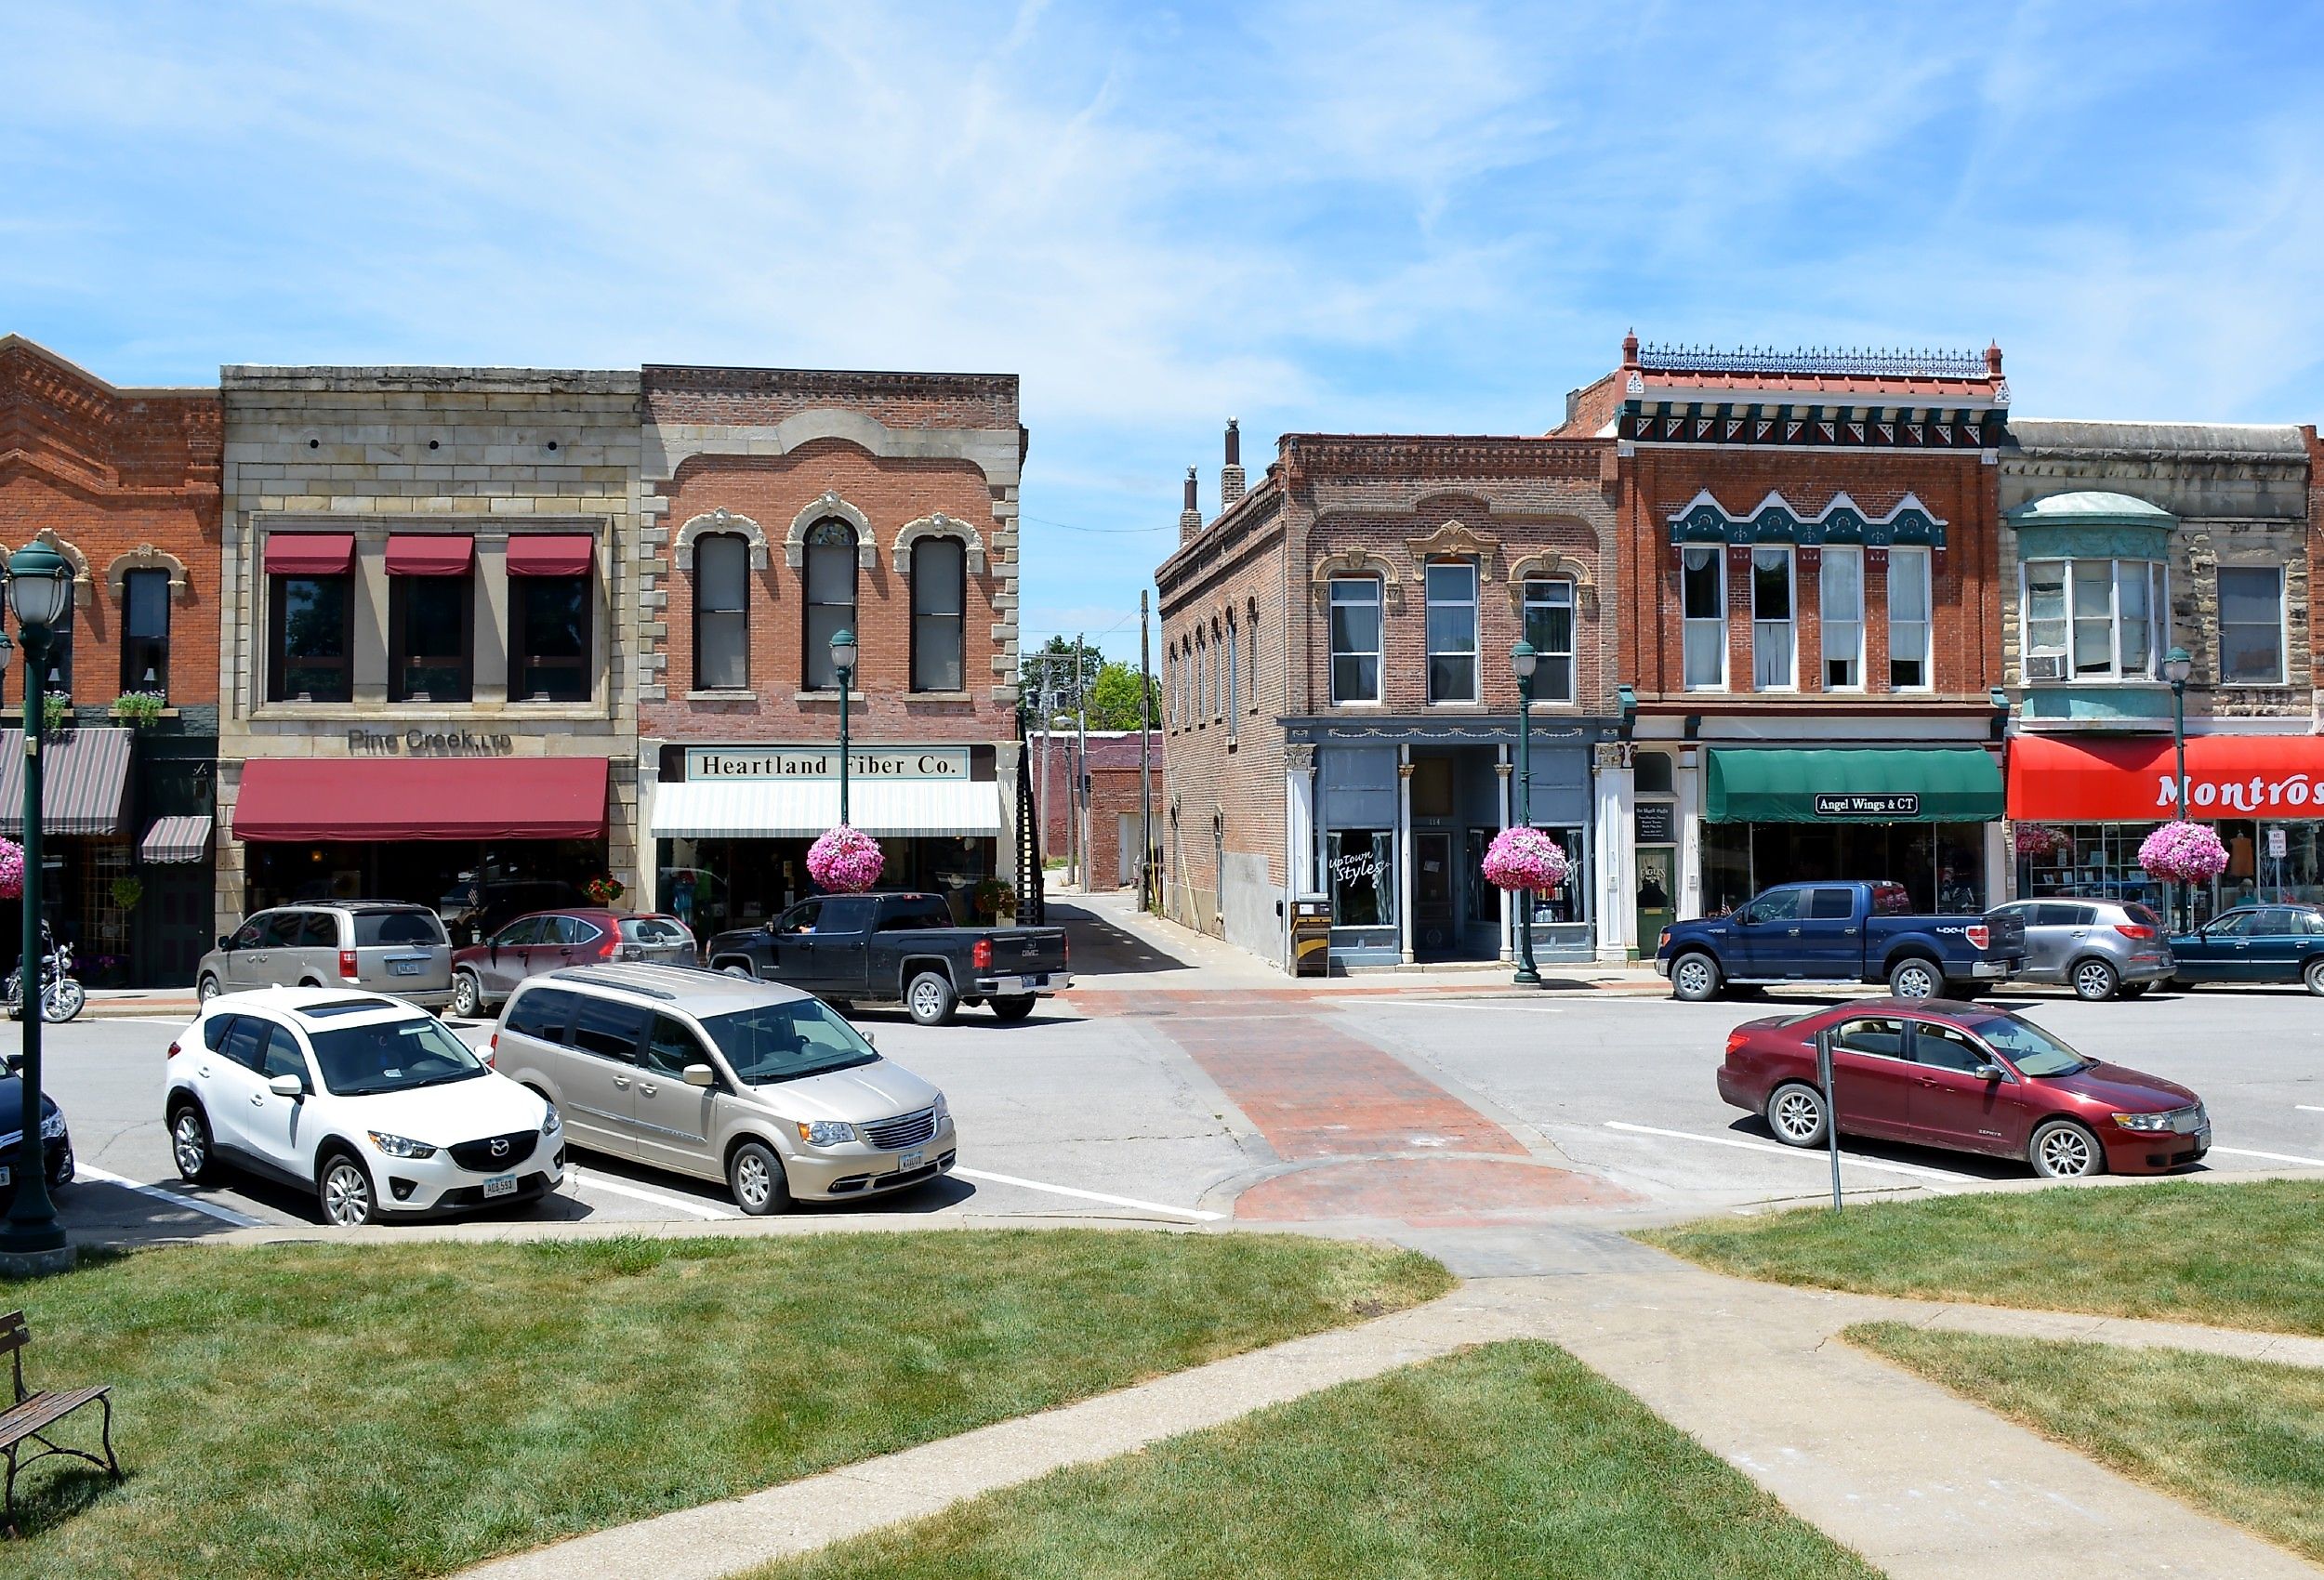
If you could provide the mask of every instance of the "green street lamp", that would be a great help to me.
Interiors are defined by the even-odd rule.
[[[1513,827],[1530,827],[1529,715],[1538,654],[1531,644],[1521,638],[1511,649],[1511,663],[1519,689],[1519,726],[1517,737],[1517,806]],[[1518,891],[1517,965],[1512,981],[1519,985],[1538,985],[1540,980],[1534,958],[1532,928],[1535,896],[1530,889]]]
[[[37,539],[16,553],[7,566],[8,600],[17,617],[24,652],[23,722],[24,766],[21,999],[20,1137],[14,1165],[16,1193],[5,1224],[0,1224],[0,1271],[19,1276],[65,1271],[73,1264],[73,1253],[48,1192],[46,1140],[42,1133],[42,1057],[43,995],[41,939],[43,686],[56,627],[69,617],[74,573],[70,561]]]
[[[842,629],[830,639],[829,649],[839,691],[839,823],[844,826],[849,824],[849,792],[850,749],[849,745],[850,695],[857,657],[856,639],[851,630]]]
[[[2184,822],[2189,818],[2188,785],[2185,758],[2185,694],[2194,666],[2190,653],[2182,647],[2174,646],[2166,653],[2163,671],[2172,689],[2177,817]],[[2179,884],[2181,926],[2192,931],[2191,896],[2189,883],[2184,877]]]

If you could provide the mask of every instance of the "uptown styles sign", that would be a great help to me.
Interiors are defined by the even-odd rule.
[[[2080,742],[2023,735],[2012,743],[2008,765],[2008,814],[2012,819],[2046,822],[2159,822],[2180,816],[2176,764],[2171,740]],[[2191,737],[2186,741],[2187,815],[2198,820],[2245,818],[2289,820],[2324,819],[2324,738],[2310,736],[2205,736]]]
[[[690,781],[837,780],[839,770],[839,753],[836,746],[780,747],[687,748],[684,777]],[[847,754],[850,778],[862,781],[967,780],[973,778],[971,747],[853,748]]]

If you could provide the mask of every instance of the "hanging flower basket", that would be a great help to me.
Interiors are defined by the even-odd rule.
[[[24,852],[20,843],[0,836],[0,900],[15,900],[22,897],[25,871]]]
[[[980,916],[994,917],[1005,915],[1014,915],[1018,908],[1018,897],[1013,886],[1005,879],[991,876],[981,881],[974,891],[974,909]]]
[[[2181,882],[2208,882],[2225,869],[2228,854],[2212,825],[2178,820],[2157,829],[2142,842],[2138,857],[2140,867],[2158,879]]]
[[[2058,829],[2040,823],[2024,823],[2016,827],[2014,836],[2015,850],[2019,856],[2039,857],[2053,854],[2069,844],[2067,836]]]
[[[610,906],[617,902],[626,891],[626,886],[609,874],[589,879],[583,887],[584,891],[592,902],[602,906]]]
[[[1525,890],[1538,893],[1554,890],[1566,880],[1570,866],[1563,847],[1548,835],[1535,828],[1507,828],[1494,836],[1481,867],[1486,880],[1503,890]]]
[[[850,893],[867,891],[878,882],[884,865],[884,854],[876,839],[845,824],[827,831],[812,845],[806,860],[810,875],[819,886],[830,892]]]

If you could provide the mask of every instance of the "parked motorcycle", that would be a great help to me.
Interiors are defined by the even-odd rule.
[[[69,1022],[80,1014],[86,1002],[86,989],[72,976],[72,944],[51,941],[43,955],[41,978],[41,1014],[45,1023]],[[9,1020],[21,1020],[23,991],[21,965],[8,973],[0,995]]]

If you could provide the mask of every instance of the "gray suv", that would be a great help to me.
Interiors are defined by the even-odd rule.
[[[1996,908],[1996,914],[2017,914],[2025,918],[2027,959],[2013,981],[2055,983],[2071,986],[2079,998],[2090,1001],[2137,996],[2172,976],[2176,964],[2162,920],[2147,906],[2133,902],[2064,897],[2014,902]]]
[[[452,1000],[451,945],[442,922],[431,908],[401,902],[351,901],[298,904],[257,912],[199,962],[196,992],[205,1002],[220,993],[272,987],[352,987],[388,994],[429,1009],[443,1009]]]

